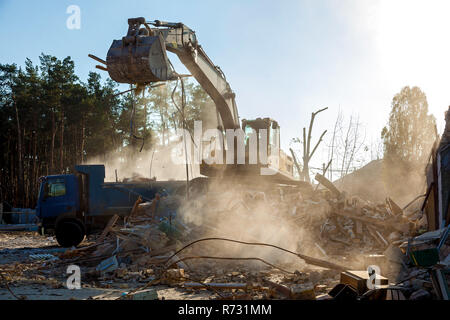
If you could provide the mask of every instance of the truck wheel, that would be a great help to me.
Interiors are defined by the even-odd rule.
[[[84,232],[82,226],[78,222],[74,221],[61,221],[57,226],[55,232],[56,238],[58,243],[63,247],[69,247],[76,246],[81,243],[84,238]]]

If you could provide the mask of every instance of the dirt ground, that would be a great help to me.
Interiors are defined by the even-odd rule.
[[[68,264],[42,257],[32,256],[47,254],[51,255],[64,252],[66,249],[59,247],[54,237],[44,237],[32,232],[5,232],[0,234],[0,272],[3,276],[0,287],[0,300],[14,300],[18,299],[37,300],[114,300],[120,298],[124,293],[140,288],[152,280],[152,276],[136,276],[130,275],[124,278],[108,277],[97,279],[93,281],[84,273],[87,269],[81,265],[81,289],[69,290],[66,285]],[[193,271],[188,274],[197,279],[201,279],[205,282],[242,282],[252,278],[257,279],[263,277],[279,283],[293,280],[280,272],[272,269],[263,267],[254,269],[249,273],[247,265],[243,264],[222,265],[220,271],[215,264],[211,263],[199,267],[200,272]],[[150,287],[157,291],[158,299],[163,300],[178,300],[217,299],[221,297],[213,290],[184,288],[178,284],[171,284],[167,285],[155,285]],[[314,268],[301,275],[305,277],[316,277],[325,279],[316,286],[317,293],[326,293],[340,280],[337,273],[326,275],[322,274],[330,271],[320,268]],[[82,243],[81,247],[89,245],[93,240],[88,238]]]
[[[0,271],[8,279],[3,279],[0,288],[0,300],[15,300],[19,298],[30,300],[81,300],[92,299],[113,300],[119,298],[123,293],[141,286],[146,282],[118,282],[111,280],[100,282],[96,286],[89,283],[83,283],[83,267],[82,271],[82,288],[71,290],[66,287],[67,274],[63,267],[54,265],[53,263],[31,258],[30,255],[41,254],[52,254],[66,250],[58,246],[54,237],[44,237],[32,232],[5,232],[0,234]],[[208,299],[212,294],[204,290],[190,293],[177,288],[173,288],[166,286],[155,286],[151,288],[158,290],[158,299]],[[7,280],[10,289],[14,295],[5,287],[5,280]]]

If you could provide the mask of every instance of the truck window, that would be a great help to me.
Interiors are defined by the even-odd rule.
[[[65,183],[64,179],[55,179],[47,182],[46,189],[46,197],[54,197],[61,196],[66,194],[66,190]]]

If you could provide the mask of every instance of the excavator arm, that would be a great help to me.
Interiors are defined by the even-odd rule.
[[[119,40],[114,40],[108,52],[106,62],[108,72],[111,78],[117,82],[144,85],[161,81],[175,80],[179,76],[174,70],[167,56],[166,50],[175,54],[212,99],[215,104],[221,120],[223,130],[240,128],[239,118],[235,101],[235,95],[220,68],[213,63],[198,43],[195,32],[181,23],[170,23],[157,20],[147,23],[143,17],[128,19],[129,28],[126,36]]]
[[[195,32],[182,23],[170,23],[157,20],[153,21],[146,21],[143,17],[128,19],[128,33],[120,40],[114,40],[107,54],[106,69],[112,79],[120,83],[127,83],[142,86],[157,82],[175,80],[183,77],[174,71],[173,67],[167,56],[167,51],[176,54],[192,75],[212,99],[215,105],[219,120],[219,128],[223,131],[229,129],[236,129],[241,128],[235,100],[235,95],[220,68],[213,63],[199,44]],[[243,130],[252,129],[258,136],[261,129],[267,130],[265,136],[261,135],[258,139],[266,139],[266,154],[270,153],[272,157],[279,155],[285,165],[287,174],[280,171],[277,165],[270,170],[274,171],[268,175],[272,180],[282,183],[300,183],[294,181],[292,177],[292,166],[287,156],[279,151],[279,127],[275,120],[267,118],[243,121]],[[200,166],[200,173],[207,176],[218,176],[226,172],[232,175],[248,176],[261,178],[260,169],[273,167],[272,163],[265,163],[260,161],[256,164],[238,164],[235,160],[234,164],[209,164],[205,161]],[[237,157],[237,143],[234,143],[234,156]],[[104,62],[100,59],[96,58],[97,61]]]

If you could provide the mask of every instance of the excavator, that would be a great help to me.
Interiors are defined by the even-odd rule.
[[[191,29],[182,23],[174,23],[157,20],[149,21],[142,17],[128,19],[128,30],[126,35],[119,40],[113,40],[106,57],[106,68],[102,66],[97,67],[108,72],[110,77],[116,82],[133,85],[139,88],[152,85],[156,83],[176,80],[181,77],[174,69],[167,55],[167,51],[175,54],[214,102],[217,119],[217,129],[223,134],[230,130],[242,130],[243,136],[235,135],[233,146],[228,145],[221,139],[221,144],[223,159],[227,157],[226,153],[232,151],[235,159],[239,153],[237,139],[243,137],[245,148],[245,161],[212,163],[203,159],[200,165],[200,173],[205,176],[212,177],[238,176],[244,178],[254,178],[261,176],[274,182],[295,185],[303,183],[293,178],[293,159],[280,149],[280,128],[278,122],[269,118],[259,118],[251,120],[244,119],[240,122],[234,94],[222,70],[212,62],[198,42],[195,31]],[[257,150],[250,145],[252,135],[256,136],[257,142]],[[252,160],[251,151],[256,151],[257,161]],[[205,158],[213,155],[214,151]]]
[[[259,118],[240,122],[235,101],[235,95],[220,68],[214,65],[197,41],[195,32],[183,24],[158,21],[147,22],[144,18],[133,18],[128,20],[128,33],[120,40],[114,40],[107,54],[106,61],[94,56],[90,56],[104,65],[96,67],[108,72],[111,78],[117,82],[131,84],[135,90],[153,86],[182,78],[174,69],[167,56],[167,51],[175,53],[214,102],[217,119],[215,131],[223,133],[233,131],[233,142],[230,147],[229,139],[210,142],[219,144],[224,160],[234,161],[209,161],[210,158],[217,159],[216,148],[210,151],[200,164],[200,173],[208,178],[198,177],[193,179],[191,184],[181,181],[117,182],[105,182],[105,165],[86,164],[75,166],[74,173],[41,177],[39,194],[35,214],[38,221],[36,226],[42,235],[55,234],[59,244],[64,247],[76,246],[83,240],[84,236],[103,229],[114,215],[125,216],[129,214],[139,197],[148,201],[155,198],[157,194],[165,194],[176,193],[185,186],[187,196],[190,189],[209,187],[211,182],[219,181],[221,186],[229,182],[231,189],[236,182],[271,189],[274,183],[291,190],[301,189],[306,191],[312,189],[309,183],[294,179],[292,174],[293,166],[292,159],[280,150],[279,124],[270,118]]]

